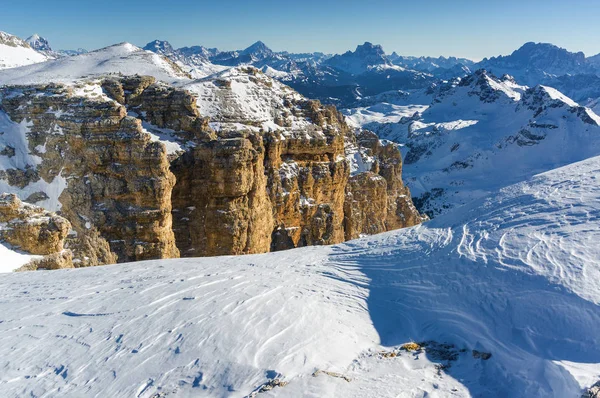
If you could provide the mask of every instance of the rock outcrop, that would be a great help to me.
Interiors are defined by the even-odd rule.
[[[179,257],[171,227],[171,192],[176,180],[170,171],[165,145],[152,141],[150,135],[144,132],[140,120],[129,116],[125,107],[103,95],[99,87],[93,84],[74,87],[55,85],[5,89],[1,106],[10,118],[7,134],[22,134],[21,129],[25,128],[27,148],[18,149],[30,154],[26,159],[16,159],[15,163],[26,163],[25,170],[33,170],[27,184],[42,184],[46,191],[42,190],[51,200],[62,215],[70,221],[75,233],[68,243],[76,255],[76,264],[83,266],[157,258]]]
[[[48,269],[69,268],[73,267],[71,251],[64,249],[66,239],[72,226],[67,219],[33,205],[24,203],[14,194],[0,194],[0,242],[7,244],[13,249],[28,253],[37,256],[30,263],[25,265],[25,269],[37,269],[41,268]]]
[[[0,127],[23,137],[19,142],[4,142],[6,156],[13,167],[3,167],[0,177],[11,190],[61,214],[71,222],[73,231],[66,244],[75,254],[75,266],[83,266],[157,258],[257,253],[310,245],[334,244],[360,236],[413,225],[422,221],[401,179],[402,163],[399,150],[393,143],[381,143],[372,133],[364,132],[356,137],[337,110],[309,100],[252,68],[239,68],[212,79],[204,79],[182,88],[173,87],[146,76],[112,77],[69,85],[51,85],[28,87],[9,87],[1,90],[0,105],[6,120]],[[371,169],[362,172],[352,171],[347,155],[350,146],[373,160]],[[16,152],[27,156],[8,156]]]

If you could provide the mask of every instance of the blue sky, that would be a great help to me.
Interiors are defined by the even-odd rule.
[[[404,55],[452,55],[478,59],[488,56],[510,53],[527,41],[550,42],[573,51],[583,51],[590,56],[600,52],[600,0],[425,0],[419,1],[387,0],[346,0],[342,1],[312,0],[293,1],[257,0],[242,1],[120,0],[3,0],[0,9],[0,29],[25,38],[35,32],[47,38],[55,49],[87,48],[94,49],[119,42],[126,41],[142,46],[154,39],[166,39],[176,46],[203,45],[227,50],[244,48],[260,39],[274,50],[303,51],[343,52],[365,41],[381,44],[388,53],[395,51]]]

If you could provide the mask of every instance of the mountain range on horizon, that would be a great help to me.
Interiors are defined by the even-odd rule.
[[[197,45],[175,49],[167,40],[154,40],[141,48],[155,52],[191,66],[201,67],[209,63],[229,67],[244,64],[248,64],[261,68],[271,68],[283,78],[282,73],[287,73],[285,77],[290,84],[300,89],[307,80],[324,80],[320,83],[337,88],[348,83],[356,85],[356,80],[350,77],[386,69],[395,74],[401,69],[420,72],[447,79],[477,69],[486,69],[498,75],[507,74],[511,75],[524,84],[532,85],[556,79],[563,79],[560,83],[562,90],[570,91],[565,80],[573,79],[572,75],[598,75],[600,68],[600,54],[587,56],[581,52],[574,53],[549,43],[540,43],[528,42],[508,55],[486,58],[477,62],[465,58],[447,57],[420,57],[400,55],[396,52],[387,55],[381,46],[366,42],[342,54],[324,54],[319,52],[299,54],[272,51],[263,41],[258,41],[241,50],[227,51]],[[32,49],[51,57],[83,54],[85,49],[53,51],[48,40],[36,34],[26,40]],[[338,76],[333,77],[325,76],[333,69]],[[598,86],[598,82],[594,80],[592,86]]]

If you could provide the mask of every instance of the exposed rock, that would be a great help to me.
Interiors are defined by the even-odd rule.
[[[340,373],[330,371],[322,370],[316,370],[312,375],[313,377],[317,377],[321,374],[329,376],[335,378],[339,378],[345,380],[346,382],[350,382],[353,380],[347,376]]]
[[[270,391],[277,387],[284,387],[289,383],[286,381],[284,381],[278,378],[275,378],[268,381],[260,386],[251,393],[243,398],[253,398],[257,396],[259,394],[265,393]]]
[[[64,247],[64,243],[71,226],[68,220],[38,207],[21,202],[15,194],[0,194],[0,239],[18,249],[36,255],[47,255],[62,251]]]
[[[473,358],[478,359],[487,360],[491,358],[493,354],[485,352],[481,352],[477,350],[472,350],[472,352]]]
[[[382,232],[386,230],[385,222],[387,217],[387,209],[388,205],[387,196],[387,181],[376,173],[366,172],[351,177],[346,188],[346,198],[344,206],[345,220],[345,236],[347,240],[358,238],[362,234],[373,234]]]
[[[76,263],[82,266],[156,258],[177,257],[178,253],[171,228],[170,196],[175,180],[170,170],[164,145],[152,141],[150,136],[143,131],[140,120],[127,116],[126,108],[102,95],[98,85],[90,84],[73,87],[53,85],[6,89],[1,105],[14,123],[27,123],[29,131],[27,135],[28,147],[19,150],[36,154],[42,161],[37,167],[26,169],[24,177],[8,179],[9,184],[23,187],[41,178],[46,184],[54,186],[63,181],[65,186],[59,197],[51,198],[62,205],[61,212],[71,223],[76,234],[69,238],[69,247],[79,248],[86,247],[86,251],[75,250]],[[42,153],[35,149],[41,146],[48,149]],[[45,195],[52,196],[50,190]]]
[[[9,245],[11,249],[29,253],[38,256],[27,264],[20,268],[19,271],[29,270],[69,268],[73,267],[71,250],[64,250],[65,242],[71,226],[68,220],[62,217],[36,206],[21,202],[15,194],[0,194],[0,241]]]
[[[589,388],[582,396],[582,398],[600,398],[600,381],[599,381]]]
[[[63,251],[44,256],[38,259],[31,260],[30,262],[17,269],[16,272],[28,271],[43,270],[52,270],[69,268],[73,268],[73,261],[72,252],[69,250],[63,250]]]
[[[35,192],[28,196],[25,200],[27,203],[31,203],[33,204],[49,199],[49,197],[46,193],[42,191],[37,191],[39,192]]]
[[[53,85],[3,88],[1,110],[7,113],[17,135],[26,127],[25,147],[16,150],[30,155],[27,166],[1,171],[0,177],[16,188],[24,189],[34,182],[49,188],[28,193],[29,199],[48,206],[52,203],[71,222],[73,232],[68,238],[66,247],[72,250],[75,266],[84,266],[159,258],[257,253],[310,245],[334,244],[356,237],[414,225],[422,221],[401,179],[402,161],[397,145],[379,140],[372,133],[364,132],[356,137],[336,108],[308,100],[253,68],[240,68],[233,72],[202,81],[189,89],[173,87],[147,76],[113,77],[69,86]],[[351,174],[346,152],[349,145],[374,160],[371,171]],[[247,106],[245,98],[250,98],[265,110]],[[237,96],[241,89],[248,90],[244,97]],[[213,110],[207,115],[200,114],[203,109]]]

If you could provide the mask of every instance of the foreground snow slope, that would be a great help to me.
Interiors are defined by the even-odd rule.
[[[288,383],[260,396],[367,397],[430,396],[543,397],[579,397],[583,388],[600,379],[600,246],[600,156],[534,177],[528,182],[517,184],[418,227],[375,236],[332,247],[316,247],[252,256],[155,261],[84,269],[0,275],[0,386],[3,396],[136,397],[181,396],[243,397],[271,378],[281,375]],[[469,351],[459,352],[446,373],[433,367],[440,360],[429,352],[415,356],[405,353],[393,359],[368,354],[412,340],[446,341]],[[317,369],[345,374],[351,381],[326,375],[310,376]],[[472,358],[471,348],[493,354],[488,361]]]

